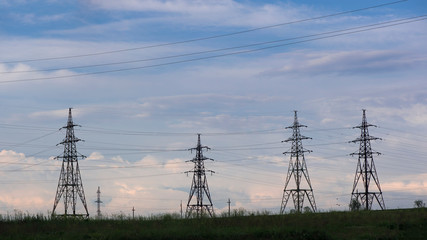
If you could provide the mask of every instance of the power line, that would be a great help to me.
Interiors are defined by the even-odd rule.
[[[363,8],[346,11],[331,14],[299,20],[288,22],[271,25],[256,28],[235,32],[205,37],[186,40],[167,43],[151,45],[147,46],[133,48],[121,49],[117,50],[94,53],[90,53],[86,54],[57,57],[43,58],[31,59],[17,60],[0,62],[0,64],[6,64],[22,62],[28,62],[43,61],[74,58],[103,55],[129,51],[146,49],[159,47],[175,45],[206,40],[225,37],[247,33],[265,29],[288,25],[310,21],[342,15],[353,13],[386,6],[404,2],[408,0],[401,0],[392,2],[381,4]]]
[[[204,60],[217,58],[236,55],[251,53],[287,46],[314,41],[336,37],[346,35],[369,31],[379,29],[405,24],[426,20],[427,18],[423,18],[427,15],[424,15],[413,18],[421,18],[419,19],[409,21],[391,24],[375,27],[352,31],[329,35],[329,36],[320,37],[304,40],[282,44],[253,49],[215,55],[196,58],[163,63],[142,66],[117,69],[100,71],[74,74],[59,76],[45,77],[22,79],[1,81],[0,84],[36,81],[45,80],[62,79],[66,78],[87,76],[94,75],[120,72],[157,67],[166,66],[185,63]],[[347,30],[341,30],[344,31],[349,31]]]
[[[14,129],[31,130],[38,130],[42,131],[49,130],[56,130],[58,129],[52,128],[37,126],[22,125],[10,124],[0,123],[0,128]]]
[[[164,174],[160,174],[142,175],[135,176],[117,177],[107,177],[93,178],[85,179],[85,182],[90,181],[98,181],[102,180],[109,181],[115,181],[118,179],[133,179],[138,178],[157,177],[170,175],[174,175],[181,174],[183,173],[168,173]],[[44,183],[50,183],[58,181],[53,179],[51,180],[35,180],[27,181],[29,180],[11,181],[0,181],[0,184],[25,184]]]
[[[202,51],[197,52],[174,55],[152,58],[143,59],[137,60],[124,61],[108,63],[104,63],[88,65],[73,66],[69,67],[52,68],[48,69],[28,70],[8,72],[0,72],[0,74],[28,73],[35,72],[44,72],[51,71],[68,70],[86,68],[101,67],[106,66],[119,65],[132,63],[147,62],[151,61],[168,59],[184,57],[199,55],[218,52],[238,49],[270,44],[295,40],[325,35],[342,32],[370,27],[399,22],[415,19],[420,17],[413,17],[409,18],[395,20],[379,23],[361,26],[344,29],[325,32],[295,37],[263,42],[224,48]]]
[[[140,131],[128,130],[112,129],[102,128],[86,127],[85,129],[81,129],[80,131],[93,132],[105,134],[126,135],[137,135],[160,136],[178,136],[182,135],[191,136],[197,135],[197,133],[191,132],[168,132]],[[277,133],[280,128],[275,128],[271,129],[264,129],[251,131],[221,132],[208,132],[202,134],[206,136],[229,135],[236,135],[259,134],[264,134]]]
[[[38,137],[31,139],[21,143],[16,143],[18,144],[11,145],[11,147],[15,147],[27,144],[34,141],[41,139],[54,134],[60,131],[58,130],[54,131],[53,131]]]

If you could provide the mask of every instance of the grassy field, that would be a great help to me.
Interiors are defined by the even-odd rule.
[[[19,220],[5,220],[0,222],[0,239],[124,239],[234,239],[365,239],[427,239],[427,208],[415,209],[376,211],[344,212],[312,213],[302,214],[242,216],[218,218],[186,219],[176,219],[170,215],[166,215],[156,220],[139,219],[135,220],[46,220],[42,218],[26,218]]]

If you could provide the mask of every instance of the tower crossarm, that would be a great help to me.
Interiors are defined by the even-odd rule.
[[[299,125],[298,120],[294,125],[286,127],[284,128],[287,129],[297,129],[298,127],[298,129],[302,127],[307,128],[307,126],[305,125],[300,124]]]
[[[377,127],[377,125],[370,124],[366,122],[364,123],[360,124],[362,125],[354,126],[353,129],[357,128],[362,129],[370,127]]]
[[[378,140],[382,140],[382,138],[375,137],[373,136],[368,136],[370,135],[366,136],[360,137],[354,140],[348,142],[351,143],[356,143],[365,141],[369,140],[369,141],[373,140],[371,141]]]
[[[314,151],[306,149],[302,149],[297,151],[291,151],[293,150],[284,152],[282,153],[285,155],[291,154],[289,155],[294,156],[301,153],[310,153]]]
[[[287,139],[282,141],[282,143],[287,142],[292,142],[296,140],[310,140],[313,138],[309,137],[308,137],[300,135],[297,137],[291,137]]]
[[[348,155],[352,156],[356,156],[354,155],[363,156],[368,154],[363,152],[362,152],[355,152]],[[367,153],[369,154],[370,155],[374,155],[374,154],[378,156],[382,154],[382,153],[374,151],[371,151]]]
[[[72,143],[76,143],[82,141],[83,141],[83,140],[77,138],[73,139],[65,139],[61,142],[56,145],[62,145]]]

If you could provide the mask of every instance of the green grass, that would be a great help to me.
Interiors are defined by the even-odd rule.
[[[56,219],[52,220],[40,217],[25,217],[19,220],[6,220],[0,221],[0,239],[124,239],[185,239],[189,240],[204,239],[277,239],[377,239],[427,239],[427,208],[415,209],[376,211],[344,212],[313,213],[305,214],[237,216],[231,217],[192,219],[176,219],[176,216],[168,215],[136,220],[123,219],[119,220],[88,220]]]

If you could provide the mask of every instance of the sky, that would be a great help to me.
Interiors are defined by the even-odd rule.
[[[427,18],[427,2],[420,0],[396,1],[324,1],[150,0],[44,0],[0,0],[0,214],[12,214],[16,211],[49,214],[52,210],[62,162],[54,158],[63,153],[63,145],[58,145],[64,138],[69,107],[73,108],[76,137],[85,140],[77,143],[78,152],[88,157],[78,162],[90,215],[96,215],[96,190],[101,187],[102,213],[109,216],[117,214],[130,215],[133,206],[137,216],[167,213],[179,213],[182,200],[184,211],[193,176],[184,173],[193,168],[191,161],[195,153],[187,150],[196,146],[198,132],[202,143],[212,149],[204,155],[215,160],[205,162],[206,168],[216,172],[207,176],[215,212],[219,214],[228,210],[227,200],[231,200],[231,209],[279,212],[289,161],[290,142],[282,142],[290,137],[294,111],[298,111],[302,134],[313,139],[303,141],[304,147],[313,151],[305,155],[318,211],[348,210],[357,161],[351,154],[358,151],[359,145],[348,142],[360,137],[360,130],[352,128],[362,122],[362,109],[366,109],[368,122],[378,127],[369,127],[370,134],[381,139],[371,143],[373,150],[382,153],[374,159],[387,209],[411,208],[416,199],[427,201],[427,81]]]

